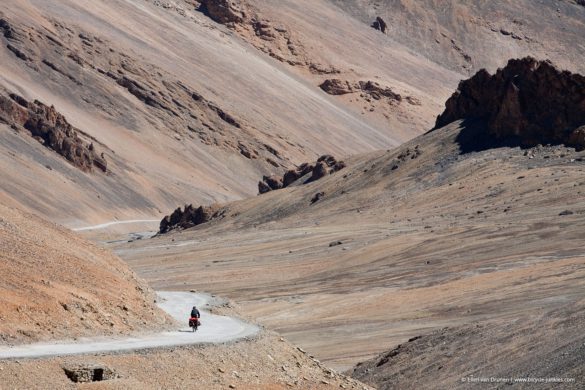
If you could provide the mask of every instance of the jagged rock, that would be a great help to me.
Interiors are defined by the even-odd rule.
[[[6,19],[0,19],[0,28],[3,32],[2,34],[6,39],[10,39],[14,38],[14,31],[9,23]]]
[[[387,24],[386,23],[382,18],[378,16],[374,22],[372,23],[371,27],[382,32],[382,33],[386,33],[387,28]]]
[[[304,163],[295,169],[291,169],[285,173],[282,179],[275,176],[264,176],[262,181],[260,181],[258,185],[260,195],[261,194],[274,190],[285,188],[297,182],[298,180],[311,174],[302,184],[306,184],[338,171],[342,169],[346,166],[344,162],[336,160],[332,155],[324,155],[319,158],[315,164]]]
[[[382,86],[376,82],[372,81],[361,81],[354,83],[352,83],[338,79],[327,79],[319,86],[322,90],[331,95],[342,95],[352,93],[361,92],[376,100],[380,100],[386,97],[388,101],[401,102],[404,98],[399,94],[394,92],[391,88]],[[411,104],[414,104],[414,100],[410,100]],[[407,97],[407,99],[413,99],[415,98]]]
[[[538,61],[533,58],[528,57],[523,59],[513,59],[503,68],[491,75],[485,70],[480,70],[471,78],[460,83],[458,89],[446,103],[445,111],[437,118],[435,129],[442,127],[458,119],[477,119],[485,122],[490,140],[496,143],[514,146],[531,147],[540,144],[563,144],[574,147],[580,150],[585,149],[585,138],[583,127],[585,123],[585,77],[565,71],[560,71],[548,61]],[[491,147],[486,143],[485,148]]]
[[[285,173],[283,177],[283,187],[287,187],[294,182],[309,173],[314,169],[314,165],[307,163],[302,163],[298,168],[290,170]]]
[[[246,13],[242,5],[238,1],[232,0],[201,0],[199,10],[218,23],[223,24],[227,24],[242,23],[246,18]]]
[[[374,99],[379,100],[383,97],[386,97],[392,100],[395,100],[399,102],[402,100],[402,95],[395,93],[388,87],[381,87],[378,83],[371,81],[361,81],[357,84],[359,84],[359,89],[371,95]]]
[[[260,182],[259,183],[259,193],[262,194],[270,191],[279,189],[283,188],[283,180],[274,175],[272,176],[264,176],[262,181]]]
[[[79,365],[63,367],[64,372],[71,381],[77,383],[87,383],[115,379],[119,376],[114,371],[105,365],[97,364],[92,364],[88,365]]]
[[[327,164],[324,162],[318,162],[315,166],[315,168],[313,169],[311,177],[310,176],[309,181],[315,181],[320,179],[324,177],[328,173]]]
[[[0,93],[0,122],[4,122],[15,128],[23,127],[29,131],[32,137],[36,139],[48,148],[63,156],[75,166],[85,171],[91,171],[94,166],[106,173],[107,170],[107,162],[103,154],[98,154],[95,149],[93,143],[88,144],[78,137],[78,132],[53,106],[49,107],[37,100],[30,102],[20,96],[13,94],[6,96]]]
[[[208,206],[200,206],[196,208],[192,205],[186,205],[184,209],[178,208],[170,215],[164,217],[160,222],[159,233],[163,234],[173,230],[182,229],[186,229],[205,223],[209,222],[215,219],[223,217],[227,211],[227,209],[216,204]]]
[[[351,93],[355,92],[355,91],[351,84],[347,81],[343,81],[339,79],[327,79],[319,86],[322,90],[331,95],[342,95]]]
[[[276,40],[276,31],[270,23],[271,22],[264,20],[260,20],[262,21],[257,21],[253,23],[253,27],[256,35],[261,38],[270,41]]]
[[[313,204],[317,202],[322,199],[325,195],[325,193],[323,192],[318,192],[320,193],[316,193],[311,199],[311,204]]]

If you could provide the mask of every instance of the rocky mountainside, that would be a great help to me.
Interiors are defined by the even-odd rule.
[[[0,273],[2,277],[0,284],[0,343],[5,344],[29,343],[34,341],[56,339],[69,339],[82,336],[117,335],[141,331],[168,328],[173,322],[154,303],[154,292],[129,269],[127,265],[111,253],[88,242],[68,230],[26,213],[0,205]]]
[[[7,169],[2,171],[2,202],[40,213],[52,220],[75,226],[117,219],[158,219],[179,204],[224,202],[256,195],[258,177],[278,175],[326,153],[339,157],[392,147],[430,128],[445,101],[463,75],[485,66],[492,72],[514,53],[526,53],[538,58],[550,57],[555,63],[573,71],[579,70],[582,47],[565,42],[577,42],[583,31],[583,8],[573,2],[559,2],[558,11],[549,0],[542,4],[555,18],[542,19],[526,2],[493,4],[451,2],[446,7],[431,0],[418,4],[402,1],[372,2],[361,0],[340,3],[328,0],[279,3],[261,0],[99,2],[81,5],[71,0],[61,0],[50,6],[38,0],[25,3],[9,0],[0,10],[1,88],[30,102],[38,101],[60,113],[89,147],[93,143],[96,152],[80,149],[67,155],[81,154],[84,167],[107,162],[107,175],[90,175],[75,171],[35,143],[0,122],[0,158]],[[370,26],[379,16],[386,26],[385,35]],[[46,193],[42,202],[18,194]],[[21,170],[31,171],[31,176],[18,175]],[[50,195],[42,190],[51,187]]]
[[[237,298],[247,312],[337,368],[350,368],[358,362],[393,350],[411,338],[429,335],[446,327],[445,336],[452,339],[463,325],[461,347],[467,337],[478,353],[458,362],[470,376],[488,372],[483,355],[504,350],[492,350],[490,341],[513,333],[522,344],[522,323],[537,337],[529,339],[536,353],[512,366],[499,368],[494,372],[513,374],[532,363],[543,361],[549,353],[556,362],[563,355],[554,351],[562,344],[543,336],[558,318],[573,318],[582,301],[583,273],[580,233],[582,229],[584,152],[563,144],[547,145],[546,132],[534,133],[542,138],[536,146],[511,147],[494,143],[488,148],[469,150],[462,139],[491,136],[488,118],[458,120],[390,150],[356,156],[344,160],[347,166],[341,172],[302,186],[294,186],[226,205],[229,210],[221,220],[150,241],[147,249],[140,243],[120,244],[117,251],[157,288],[191,287],[188,280],[197,280],[192,286]],[[437,366],[414,360],[418,353],[401,355],[398,363],[359,377],[376,386],[385,383],[386,374],[411,368],[412,375],[420,369],[427,373],[415,384],[423,388],[437,377],[428,373]],[[578,315],[566,325],[570,341],[561,347],[578,353],[579,339],[572,336],[582,321]],[[440,337],[430,336],[414,343],[418,351],[428,345],[430,356],[435,356]],[[477,325],[498,329],[475,344],[472,328]],[[517,81],[532,79],[534,66],[518,67]],[[579,359],[556,364],[560,373],[571,374]],[[557,94],[544,94],[538,104],[554,106]],[[455,368],[439,374],[447,382],[462,374]],[[556,71],[549,74],[576,81],[578,76]],[[578,100],[580,89],[563,95],[566,100]],[[404,376],[389,384],[414,383],[411,376]],[[497,112],[508,101],[492,96]],[[513,361],[521,349],[505,350]],[[530,316],[535,310],[543,316],[538,320]]]
[[[585,55],[585,47],[577,43],[584,34],[585,7],[573,0],[543,0],[537,4],[529,0],[505,0],[496,2],[448,0],[426,0],[420,1],[398,0],[328,0],[368,26],[381,17],[386,23],[386,41],[396,41],[434,61],[457,71],[471,75],[482,68],[494,71],[510,58],[521,57],[529,55],[541,60],[549,59],[563,68],[583,74],[585,70],[582,59]]]
[[[63,156],[75,166],[85,171],[91,171],[94,166],[107,173],[107,162],[103,153],[98,154],[93,144],[85,142],[78,136],[79,131],[69,124],[64,116],[55,110],[54,106],[48,107],[39,101],[29,102],[15,94],[4,95],[0,94],[0,120],[16,131],[26,131],[35,139],[48,148]]]
[[[0,362],[0,382],[10,387],[35,387],[45,376],[47,388],[72,388],[70,369],[106,374],[112,387],[299,388],[368,388],[360,382],[330,370],[344,371],[378,388],[453,388],[467,386],[467,378],[525,376],[579,378],[583,376],[583,323],[585,195],[585,78],[585,8],[578,0],[505,0],[494,2],[479,0],[163,0],[3,0],[0,11],[0,344],[100,335],[117,335],[168,327],[170,320],[155,308],[151,289],[208,291],[238,301],[242,312],[299,346],[300,350],[269,331],[233,344],[164,349],[117,355]],[[73,227],[97,228],[100,248],[47,220]],[[162,218],[159,234],[123,231]],[[219,314],[236,314],[228,304],[212,309]]]
[[[209,18],[195,3],[166,7],[151,1],[80,4],[69,0],[60,1],[50,6],[44,1],[20,2],[11,0],[0,8],[0,50],[2,54],[0,87],[28,102],[39,101],[61,114],[87,144],[96,147],[94,162],[107,161],[107,175],[88,175],[74,170],[37,142],[10,128],[11,123],[0,123],[2,165],[11,168],[2,171],[2,202],[40,213],[50,219],[73,226],[113,219],[160,218],[178,204],[196,201],[203,204],[236,199],[256,194],[258,177],[279,173],[326,153],[341,155],[395,145],[413,135],[413,123],[392,129],[370,121],[329,98],[319,88],[317,79],[307,83],[305,76],[290,74],[292,66],[257,48],[254,42],[274,46],[269,34],[286,41],[277,21],[272,27],[250,26],[256,39],[244,42],[233,31]],[[447,84],[456,82],[456,76],[435,65],[424,66]],[[45,193],[43,202],[18,194]],[[429,124],[433,116],[425,112],[423,121]],[[78,149],[84,160],[91,151]],[[19,175],[24,169],[32,173],[27,176]],[[85,166],[97,166],[85,160]],[[50,195],[42,190],[51,187]]]

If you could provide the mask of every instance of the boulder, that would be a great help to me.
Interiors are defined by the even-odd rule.
[[[342,95],[351,93],[356,92],[352,86],[348,81],[344,81],[339,79],[327,79],[319,86],[322,90],[331,95]]]
[[[118,375],[110,368],[101,364],[78,364],[80,365],[75,365],[63,367],[64,372],[71,381],[77,383],[88,383],[109,380],[118,378]]]
[[[374,22],[372,23],[371,27],[382,32],[382,33],[386,33],[387,28],[387,24],[386,23],[382,18],[378,16]]]
[[[258,186],[259,188],[259,193],[262,194],[270,191],[279,189],[283,188],[283,180],[277,176],[275,175],[271,175],[273,176],[263,176],[263,180],[259,182]]]
[[[246,18],[246,13],[242,4],[236,0],[201,0],[199,10],[218,23],[226,25],[232,25],[243,22]]]

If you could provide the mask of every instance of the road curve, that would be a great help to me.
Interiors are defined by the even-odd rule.
[[[0,346],[0,359],[31,358],[124,351],[208,343],[220,343],[232,341],[255,335],[259,331],[258,327],[235,318],[210,314],[208,311],[203,310],[211,299],[208,295],[183,292],[159,292],[159,306],[179,322],[185,325],[175,331],[170,331],[153,334],[138,335],[133,337],[97,338],[85,338],[74,341],[60,341],[13,346]],[[202,326],[193,334],[187,325],[187,321],[193,304],[200,308]]]

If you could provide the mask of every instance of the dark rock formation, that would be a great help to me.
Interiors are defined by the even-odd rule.
[[[88,383],[109,380],[118,378],[118,375],[110,368],[104,365],[98,364],[91,364],[89,365],[79,365],[63,367],[64,372],[71,381],[77,383]]]
[[[209,222],[215,219],[223,217],[227,211],[227,209],[218,205],[200,206],[196,208],[192,205],[186,205],[184,209],[178,208],[170,215],[164,217],[160,222],[159,233],[163,234],[173,230],[182,229],[186,229],[205,223]]]
[[[1,20],[0,18],[0,30],[2,30],[2,35],[7,39],[13,39],[15,34],[14,31],[11,26],[7,20],[2,18]]]
[[[382,86],[378,83],[373,81],[361,81],[352,83],[338,79],[327,79],[319,86],[322,90],[331,95],[341,95],[361,92],[364,96],[368,96],[375,100],[379,100],[386,98],[388,101],[400,103],[404,98],[399,94],[394,92],[391,88]],[[410,100],[411,104],[415,104],[416,99],[409,97],[406,98]]]
[[[382,32],[382,33],[386,33],[387,28],[387,24],[386,23],[382,18],[378,16],[374,22],[372,23],[371,27]]]
[[[302,177],[312,172],[315,166],[314,164],[304,163],[295,169],[292,169],[286,172],[283,177],[283,187],[287,187]]]
[[[478,120],[485,125],[485,145],[476,145],[475,149],[483,149],[500,145],[530,147],[540,144],[563,144],[574,147],[580,150],[585,149],[585,101],[585,77],[565,71],[560,71],[547,61],[539,61],[529,58],[510,60],[506,66],[491,76],[486,70],[481,70],[471,78],[460,83],[458,89],[446,103],[446,110],[437,118],[435,129],[442,127],[458,119]]]
[[[63,156],[75,166],[85,171],[91,171],[94,166],[106,173],[107,169],[107,162],[103,154],[98,154],[93,144],[84,142],[78,135],[78,130],[68,123],[65,117],[55,110],[53,106],[49,107],[38,101],[30,102],[20,96],[13,94],[6,96],[0,93],[0,121],[5,123],[16,129],[23,128],[29,131],[32,136],[48,148]]]
[[[373,99],[379,100],[385,97],[399,102],[402,101],[402,95],[395,93],[388,87],[381,87],[378,83],[371,81],[360,81],[358,84],[360,90],[370,95]]]
[[[229,24],[242,23],[246,18],[246,13],[240,2],[233,0],[201,0],[199,10],[218,23],[229,25]]]
[[[264,176],[262,181],[260,181],[258,185],[260,194],[287,187],[298,182],[300,178],[305,180],[300,184],[306,184],[320,179],[328,175],[338,171],[345,167],[345,162],[336,160],[332,155],[324,155],[319,158],[315,164],[305,163],[294,169],[287,171],[284,175],[282,179],[276,176]]]
[[[347,81],[343,81],[339,79],[327,79],[319,86],[322,90],[331,95],[340,95],[347,94],[355,92],[353,86]]]
[[[283,179],[282,179],[275,175],[271,176],[263,176],[263,180],[259,182],[259,192],[260,194],[279,189],[283,188]]]
[[[325,193],[323,192],[318,192],[320,193],[316,193],[311,199],[311,204],[313,204],[317,202],[322,199],[325,195]]]

